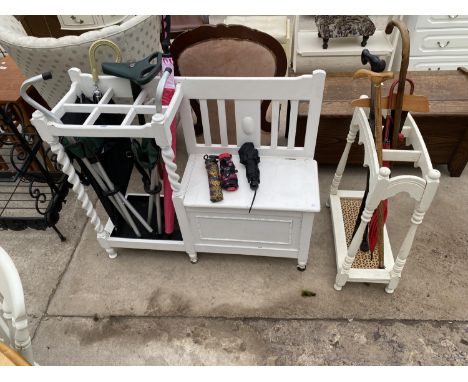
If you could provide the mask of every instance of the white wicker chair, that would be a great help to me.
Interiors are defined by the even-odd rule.
[[[4,298],[0,305],[0,339],[23,356],[30,364],[34,365],[33,355],[25,306],[23,289],[20,277],[16,268],[11,258],[1,246],[0,249],[0,297]]]
[[[90,72],[88,57],[88,51],[91,44],[95,41],[102,38],[110,39],[122,49],[122,61],[139,60],[160,49],[160,16],[136,16],[119,25],[114,25],[98,30],[87,32],[78,36],[67,36],[59,38],[40,38],[28,36],[19,21],[14,16],[0,16],[0,44],[13,58],[26,77],[30,77],[48,71],[52,71],[54,76],[52,80],[43,82],[35,87],[52,108],[63,96],[70,87],[70,81],[66,71],[72,67],[78,67],[84,72]],[[106,47],[97,51],[98,62],[114,60],[112,51]]]

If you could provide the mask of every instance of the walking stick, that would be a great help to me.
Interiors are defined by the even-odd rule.
[[[402,122],[402,112],[405,88],[407,71],[408,70],[410,51],[410,41],[409,32],[405,24],[398,20],[391,20],[387,25],[385,31],[386,34],[391,34],[395,26],[399,29],[402,42],[402,48],[401,61],[399,73],[399,78],[397,94],[394,114],[393,121],[394,119],[393,127],[391,147],[395,149],[397,148],[399,135],[404,119]]]
[[[364,66],[369,63],[372,71],[377,73],[385,71],[386,64],[385,60],[381,59],[377,56],[370,53],[368,49],[363,49],[361,56],[361,61]],[[369,184],[370,176],[369,169],[367,169],[366,174],[366,187],[357,216],[353,232],[353,237],[357,230],[360,223],[360,217],[363,213],[369,190]],[[374,91],[374,87],[371,83],[371,104],[369,114],[369,122],[373,135],[375,128],[375,121],[374,104],[373,104],[375,97]],[[368,226],[366,226],[365,232],[364,232],[360,246],[360,251],[366,252],[369,250],[368,237]]]
[[[374,93],[375,97],[374,102],[375,126],[375,143],[379,167],[381,167],[383,163],[382,152],[383,149],[382,144],[382,120],[381,97],[381,86],[383,81],[393,78],[394,74],[391,72],[376,73],[365,69],[361,69],[354,73],[354,78],[362,78],[366,77],[370,79],[374,87]],[[384,244],[383,239],[384,229],[384,207],[382,201],[378,207],[378,234],[379,268],[384,269]]]

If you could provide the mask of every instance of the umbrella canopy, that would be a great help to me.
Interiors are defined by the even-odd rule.
[[[171,69],[171,73],[165,84],[162,100],[162,105],[168,105],[173,97],[175,90],[174,67],[173,60],[170,53],[170,34],[171,16],[162,16],[161,21],[161,44],[163,49],[162,68],[163,73],[167,69]],[[173,233],[174,230],[175,214],[174,206],[172,200],[172,191],[167,172],[163,166],[164,207],[164,232],[169,235]],[[176,152],[176,130],[177,122],[175,117],[170,126],[172,137],[172,149],[175,154]],[[174,163],[175,161],[175,155],[174,156]]]

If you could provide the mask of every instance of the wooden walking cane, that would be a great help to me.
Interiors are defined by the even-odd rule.
[[[385,70],[386,64],[385,60],[381,59],[377,56],[372,54],[368,49],[364,49],[361,54],[361,63],[364,65],[369,64],[372,72],[379,73],[383,72]],[[369,190],[369,180],[370,176],[369,169],[367,169],[366,174],[366,186],[363,197],[361,201],[359,212],[357,215],[353,232],[353,238],[356,233],[360,223],[360,218],[364,210]],[[370,107],[368,119],[372,134],[374,134],[375,124],[374,106],[373,101],[375,97],[374,94],[374,87],[371,82],[371,98],[367,100],[370,102],[371,107]],[[366,252],[369,250],[368,239],[368,226],[366,226],[365,230],[360,246],[361,251]]]
[[[382,145],[382,119],[381,96],[381,86],[383,81],[393,78],[394,76],[393,72],[386,72],[376,73],[363,68],[354,73],[354,78],[362,78],[366,77],[370,79],[374,87],[375,92],[374,93],[375,97],[374,102],[375,126],[375,143],[379,167],[382,167],[383,160],[382,153],[383,148]],[[378,236],[379,268],[384,269],[384,244],[383,239],[384,229],[384,210],[383,203],[380,201],[378,208]]]
[[[391,147],[395,149],[397,148],[399,135],[402,124],[402,112],[407,72],[409,64],[410,48],[410,41],[409,32],[405,24],[398,20],[391,20],[387,25],[385,31],[386,34],[391,34],[395,26],[397,27],[400,32],[402,43],[402,48],[401,61],[399,73],[399,80],[395,108],[393,129]]]

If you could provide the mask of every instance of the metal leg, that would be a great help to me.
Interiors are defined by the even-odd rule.
[[[88,169],[93,177],[96,181],[101,189],[106,192],[110,191],[92,165],[86,160],[86,163],[84,160],[84,164],[88,167]],[[124,210],[124,206],[119,203],[118,202],[115,195],[111,195],[113,196],[109,196],[109,199],[119,213],[130,226],[132,226],[131,219],[129,220],[126,215]],[[134,233],[138,236],[139,233],[137,229]]]
[[[162,217],[160,201],[160,193],[155,194],[151,194],[149,198],[148,207],[148,212],[147,223],[150,224],[152,217],[152,213],[154,208],[153,204],[155,205],[156,209],[157,226],[158,234],[162,234]],[[154,190],[154,189],[159,183],[159,174],[157,165],[151,170],[151,175],[150,190]]]
[[[155,201],[154,201],[156,205],[157,223],[158,234],[162,234],[163,233],[162,220],[162,211],[161,204],[160,193],[159,193],[155,195]]]
[[[113,190],[114,186],[110,180],[99,162],[95,163],[96,167],[90,164],[90,162],[86,159],[82,160],[90,170],[93,176],[96,180],[100,187],[105,191]],[[134,232],[137,237],[141,237],[141,234],[133,220],[121,200],[118,196],[119,192],[115,195],[111,195],[110,200],[111,200],[127,223],[130,225]]]
[[[119,192],[117,195],[125,205],[130,211],[139,221],[148,232],[153,232],[153,230],[147,223],[143,218],[128,200]]]
[[[55,225],[51,225],[52,229],[56,232],[59,237],[61,241],[62,242],[66,241],[66,237],[64,236],[63,235],[58,229]]]
[[[119,192],[116,195],[117,199],[121,201],[140,222],[149,233],[153,232],[153,230],[146,222],[143,218],[138,212],[124,196]],[[108,177],[104,169],[101,164],[98,162],[95,164],[97,165],[104,180],[108,186],[113,190],[114,186],[111,181]],[[131,220],[131,218],[129,215],[129,219]]]

